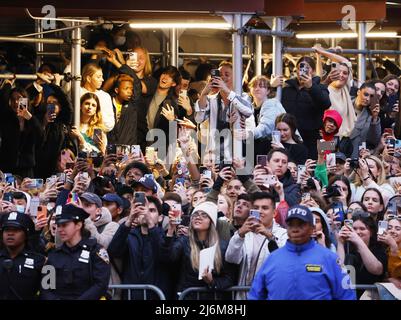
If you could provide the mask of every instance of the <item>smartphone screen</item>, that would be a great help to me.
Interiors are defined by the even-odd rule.
[[[379,222],[378,220],[378,230],[377,234],[379,235],[383,235],[386,230],[387,232],[388,226],[388,222],[384,220],[380,220]]]
[[[266,166],[267,164],[267,155],[257,155],[257,164],[262,166]]]
[[[252,217],[253,217],[258,220],[260,220],[260,211],[258,210],[251,209],[249,212],[249,216]]]

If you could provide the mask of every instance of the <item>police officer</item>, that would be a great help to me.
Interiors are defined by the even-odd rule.
[[[0,300],[32,300],[38,298],[41,276],[41,271],[45,261],[45,257],[28,249],[28,240],[34,231],[34,224],[30,217],[23,213],[12,212],[3,216],[0,223],[2,234],[2,242],[3,248],[0,249]]]
[[[252,284],[251,290],[248,294],[248,299],[253,300],[354,300],[356,299],[355,291],[348,288],[350,284],[348,274],[342,272],[337,255],[326,248],[316,243],[311,237],[314,230],[314,224],[313,215],[307,207],[296,205],[289,210],[286,220],[289,240],[288,238],[285,246],[275,251],[268,257],[256,276]]]
[[[49,281],[49,288],[42,288],[41,298],[45,300],[63,299],[70,300],[97,300],[102,298],[107,292],[110,275],[110,268],[108,255],[106,250],[97,244],[96,240],[92,238],[88,238],[85,233],[84,224],[85,219],[89,217],[88,213],[81,208],[73,204],[69,204],[62,207],[58,206],[56,209],[56,215],[57,233],[62,243],[60,247],[49,252],[47,264],[55,267],[55,286],[51,287]]]

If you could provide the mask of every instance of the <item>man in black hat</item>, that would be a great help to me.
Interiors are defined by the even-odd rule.
[[[3,247],[0,251],[0,300],[32,300],[38,297],[37,294],[39,290],[41,277],[41,271],[45,261],[45,257],[28,249],[28,238],[34,231],[34,224],[28,215],[22,213],[12,212],[3,216],[0,223],[2,234],[2,241]]]
[[[255,277],[247,299],[254,300],[356,300],[355,291],[350,289],[349,277],[347,273],[342,271],[338,256],[333,252],[317,243],[311,237],[314,230],[314,220],[312,212],[306,206],[295,205],[288,212],[286,221],[287,225],[288,239],[286,245],[270,254]]]
[[[52,265],[56,270],[56,279],[55,288],[47,289],[42,288],[41,298],[45,300],[57,300],[61,299],[72,300],[98,300],[106,294],[110,275],[110,271],[109,258],[106,250],[98,244],[95,239],[87,237],[84,233],[84,220],[90,216],[85,210],[73,204],[69,204],[63,207],[59,206],[56,209],[56,221],[58,234],[62,242],[62,246],[51,251],[48,256],[47,265]]]

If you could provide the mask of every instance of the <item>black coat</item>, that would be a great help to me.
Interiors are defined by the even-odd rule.
[[[41,271],[46,259],[45,257],[34,252],[24,249],[14,259],[10,259],[8,251],[5,249],[0,249],[0,300],[32,300],[38,298],[37,293],[40,289],[41,275]],[[6,270],[4,267],[4,260],[12,260],[12,265],[10,271]]]
[[[309,89],[304,88],[300,89],[297,79],[291,79],[286,81],[286,87],[283,88],[282,99],[282,104],[286,111],[288,113],[292,114],[297,119],[297,126],[305,145],[308,149],[308,158],[317,159],[316,140],[320,138],[319,131],[323,124],[322,120],[324,111],[330,107],[331,103],[329,97],[329,92],[326,85],[320,84],[320,77],[313,77],[312,82],[312,87]]]
[[[160,288],[168,300],[173,298],[173,287],[172,278],[170,275],[171,270],[167,265],[162,263],[159,258],[159,253],[162,240],[164,235],[164,230],[160,227],[151,228],[148,235],[142,235],[140,227],[133,229],[129,228],[122,224],[118,229],[108,247],[108,252],[111,258],[118,258],[123,260],[123,269],[121,271],[123,284],[151,284]],[[143,291],[132,291],[132,298],[143,300]],[[148,297],[152,298],[156,297],[148,292]]]
[[[177,288],[177,292],[182,292],[186,289],[192,287],[207,287],[207,284],[202,280],[198,280],[198,271],[196,271],[192,268],[190,256],[191,252],[189,240],[188,236],[174,237],[169,237],[165,236],[161,249],[161,258],[163,261],[176,264],[176,270],[179,270],[179,278]],[[212,271],[215,289],[222,290],[235,285],[237,277],[237,266],[233,264],[226,262],[224,258],[228,243],[224,241],[220,241],[220,248],[223,261],[223,267],[218,275],[215,270]],[[213,293],[207,293],[201,296],[202,299],[213,299]],[[198,245],[202,250],[203,246],[199,241]]]
[[[0,171],[18,174],[24,177],[27,176],[32,176],[33,169],[36,165],[35,156],[35,149],[36,145],[40,144],[42,139],[42,131],[39,122],[34,116],[29,120],[24,120],[24,130],[20,130],[19,120],[15,112],[8,106],[8,100],[11,87],[7,83],[0,94],[3,99],[0,105],[0,136],[1,140],[0,153]]]
[[[48,259],[45,265],[50,265],[55,268],[56,276],[56,289],[42,289],[41,294],[41,299],[46,300],[97,300],[106,295],[110,276],[111,269],[108,260],[107,251],[97,244],[96,239],[83,239],[75,246],[70,248],[65,244],[49,252]]]

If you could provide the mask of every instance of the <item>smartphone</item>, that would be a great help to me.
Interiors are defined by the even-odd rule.
[[[277,181],[277,177],[276,176],[271,174],[267,174],[266,176],[265,174],[265,180],[264,184],[271,186],[269,185],[275,185]]]
[[[221,77],[220,72],[220,70],[218,69],[212,69],[210,72],[212,78]]]
[[[212,172],[209,170],[204,170],[203,172],[203,176],[208,179],[212,179]]]
[[[362,142],[360,146],[359,144],[359,151],[363,149],[367,149],[366,146],[366,142]]]
[[[109,154],[117,154],[117,152],[116,145],[112,144],[108,144],[110,145],[107,145],[106,149],[106,153]]]
[[[378,220],[378,230],[377,234],[379,235],[383,235],[386,230],[387,232],[388,226],[388,222],[384,220],[380,220],[379,222]]]
[[[335,221],[342,222],[344,219],[344,211],[342,203],[338,202],[334,202],[332,205],[333,210],[333,214],[338,214],[338,216],[335,220]]]
[[[140,156],[141,150],[140,145],[131,145],[131,147],[130,152],[136,156]]]
[[[220,162],[219,169],[220,171],[225,168],[228,167],[232,167],[232,163],[228,162],[222,162],[221,164]]]
[[[68,196],[66,204],[73,203],[78,204],[79,202],[79,198],[78,194],[74,192],[70,192]]]
[[[183,89],[181,89],[179,95],[179,96],[186,97],[187,97],[187,90]]]
[[[20,99],[19,97],[18,104],[18,108],[21,110],[26,109],[28,106],[28,98],[21,97]]]
[[[326,141],[322,139],[321,140],[317,140],[317,148],[319,152],[328,151],[335,151],[335,147],[336,145],[334,140],[332,141]]]
[[[395,141],[395,148],[401,148],[401,140],[397,139]]]
[[[13,175],[9,174],[5,174],[5,181],[7,184],[12,186],[15,187],[15,177]]]
[[[138,57],[137,59],[137,52],[131,52],[127,53],[129,54],[129,60],[133,61],[137,61]]]
[[[98,128],[95,128],[93,134],[93,140],[96,145],[100,145],[102,136],[102,130]]]
[[[75,163],[73,162],[67,162],[65,165],[65,169],[74,169]]]
[[[344,221],[344,225],[349,226],[351,228],[353,228],[353,220],[351,219],[345,219]]]
[[[309,74],[309,67],[305,62],[301,62],[299,65],[299,75],[302,76],[308,76]]]
[[[55,112],[55,104],[47,104],[47,113],[50,114],[54,114]]]
[[[6,192],[8,193],[4,193],[3,197],[3,201],[13,202],[13,193],[11,192]]]
[[[394,139],[386,139],[386,142],[385,140],[386,146],[387,144],[389,148],[395,148],[396,140]]]
[[[306,165],[298,165],[297,168],[297,183],[300,184],[302,183],[302,179],[301,176],[305,173],[307,169]]]
[[[35,217],[36,217],[38,213],[38,209],[40,204],[40,201],[39,197],[32,197],[31,202],[30,200],[30,205],[29,210],[30,216]]]
[[[334,167],[336,164],[336,157],[335,153],[328,153],[330,154],[326,154],[326,166],[329,167]]]
[[[51,177],[46,179],[46,186],[50,186],[55,184],[57,181],[58,177],[57,176],[53,176]]]
[[[155,157],[155,149],[152,147],[146,147],[146,153],[145,151],[146,156],[148,159],[149,160],[153,162],[153,161]]]
[[[272,142],[279,143],[281,142],[281,135],[280,131],[275,130],[273,131],[272,132]]]
[[[146,204],[145,193],[143,192],[135,192],[134,197],[134,202],[137,203],[142,203],[140,204],[144,205]]]
[[[260,220],[260,211],[258,210],[251,209],[249,212],[249,216],[252,217],[253,217],[258,220]]]
[[[309,192],[305,193],[303,193],[302,196],[302,201],[304,202],[309,201],[311,200],[311,196]]]
[[[89,179],[89,175],[88,172],[81,172],[80,175],[80,177],[86,180]]]
[[[66,181],[66,174],[64,173],[58,173],[57,175],[57,179],[60,183],[61,182],[65,183]]]
[[[171,208],[172,214],[173,212],[174,221],[171,222],[174,224],[181,224],[182,220],[181,218],[182,212],[181,204],[176,203],[178,204],[172,204]]]
[[[37,212],[37,216],[36,220],[39,221],[48,219],[47,218],[47,206],[41,205],[39,207],[38,205]]]
[[[267,165],[267,155],[257,155],[257,165],[259,165],[263,166],[263,167]]]
[[[336,62],[332,62],[331,65],[331,71],[336,70],[337,70],[339,66]]]
[[[175,183],[176,185],[181,184],[183,186],[185,186],[185,178],[179,177],[180,178],[176,178]]]
[[[78,159],[81,159],[86,160],[88,157],[87,153],[84,151],[79,151],[78,154]]]

